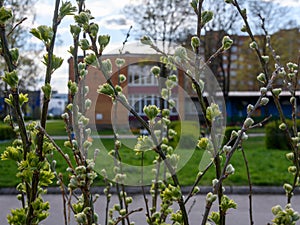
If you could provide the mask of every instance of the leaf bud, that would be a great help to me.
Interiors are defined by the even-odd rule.
[[[254,41],[250,43],[249,47],[254,50],[258,48],[258,46],[256,42]]]
[[[151,69],[152,74],[156,77],[159,77],[160,73],[160,67],[156,66],[153,66]]]
[[[279,96],[282,91],[282,89],[280,88],[274,88],[272,91],[275,96],[278,97],[279,97]]]
[[[120,74],[119,77],[120,83],[124,83],[126,80],[126,76],[124,74]]]
[[[247,118],[244,123],[244,127],[247,128],[249,128],[252,124],[253,126],[254,120],[252,118]]]
[[[291,161],[295,160],[294,159],[294,153],[291,152],[286,154],[286,158]]]
[[[224,50],[228,50],[232,45],[233,44],[233,40],[229,38],[231,37],[228,36],[224,36],[222,40],[222,47]]]
[[[200,40],[199,37],[195,36],[191,38],[191,44],[193,51],[195,51],[199,48],[200,44]]]
[[[282,207],[279,205],[275,205],[277,206],[272,207],[272,212],[274,216],[275,214],[275,216],[280,212],[282,211]]]
[[[266,83],[267,79],[266,81],[266,77],[264,73],[260,73],[257,77],[257,80],[261,82],[262,83]]]
[[[208,203],[212,203],[217,199],[217,195],[216,195],[211,192],[209,192],[206,196],[206,202]]]
[[[260,91],[263,95],[267,93],[267,88],[266,87],[262,87],[261,86]]]
[[[226,168],[226,170],[225,170],[227,175],[229,175],[234,174],[235,170],[233,166],[231,165],[233,164],[229,164]]]
[[[151,38],[147,36],[143,36],[140,40],[142,44],[148,45],[152,45],[153,44],[151,39],[149,39]]]
[[[251,104],[250,103],[247,107],[247,113],[249,113],[253,111],[254,110],[254,106]]]
[[[291,193],[293,189],[292,185],[291,185],[287,183],[286,182],[283,186],[284,190],[288,193]]]
[[[125,59],[119,58],[118,57],[115,61],[116,66],[119,68],[121,68],[125,63]]]
[[[279,129],[282,130],[286,130],[287,129],[287,125],[285,123],[281,123],[279,126]]]
[[[263,97],[260,102],[261,105],[264,106],[268,104],[269,100],[269,98],[265,97]]]
[[[269,56],[263,55],[262,58],[264,62],[264,63],[268,63],[269,61]]]

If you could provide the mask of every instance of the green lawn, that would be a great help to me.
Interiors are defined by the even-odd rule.
[[[265,149],[264,144],[264,138],[260,137],[252,137],[244,143],[244,147],[249,163],[251,173],[252,183],[255,185],[281,185],[285,182],[291,180],[292,178],[287,171],[287,167],[289,166],[289,162],[285,157],[286,151],[271,149]],[[194,181],[195,177],[199,170],[199,164],[202,169],[206,164],[201,162],[203,151],[198,149],[194,151],[183,149],[175,150],[183,159],[187,160],[187,157],[191,156],[188,162],[183,161],[184,167],[178,172],[179,180],[182,185],[191,185]],[[236,170],[235,174],[228,178],[225,183],[227,185],[247,185],[247,181],[246,170],[241,151],[237,151],[232,159],[232,164]],[[15,186],[17,182],[15,178],[16,166],[12,161],[0,161],[0,187],[4,187]],[[140,155],[136,155],[130,148],[123,145],[120,151],[120,154],[123,162],[130,165],[140,165]],[[68,178],[65,172],[66,168],[66,165],[60,155],[56,151],[52,157],[57,161],[57,171],[65,173],[65,178]],[[211,168],[201,182],[200,185],[210,185],[213,178],[215,168],[211,166]],[[113,148],[113,140],[107,139],[103,139],[102,142],[105,147],[99,147],[102,153],[104,154]],[[96,164],[97,171],[101,170],[104,165],[107,169],[113,162],[100,157],[99,162],[100,166]],[[145,165],[150,165],[155,156],[154,152],[147,152],[145,155]],[[124,170],[127,171],[133,176],[129,176],[128,180],[132,179],[137,181],[140,177],[135,174],[139,171],[131,171],[131,166]],[[57,144],[62,147],[63,151],[71,155],[71,151],[62,146],[64,141],[58,139]],[[0,143],[0,152],[1,154],[10,143]],[[102,185],[103,183],[100,177],[96,181],[96,185]],[[129,140],[125,142],[129,145],[133,145],[134,140]]]

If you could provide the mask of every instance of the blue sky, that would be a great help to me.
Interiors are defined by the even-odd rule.
[[[121,12],[122,8],[127,4],[136,4],[142,0],[91,0],[86,0],[86,7],[92,11],[92,15],[96,18],[96,22],[100,24],[100,34],[109,34],[111,37],[111,41],[106,50],[107,53],[113,50],[118,49],[122,46],[122,42],[124,41],[126,33],[131,25],[133,25],[133,21],[129,21]],[[59,37],[61,44],[55,48],[55,54],[65,59],[61,68],[54,73],[52,80],[53,87],[58,91],[62,93],[67,93],[68,69],[67,59],[71,56],[66,52],[71,44],[72,46],[72,40],[69,31],[69,25],[73,23],[73,17],[70,16],[65,18],[58,31]],[[28,21],[24,25],[29,27],[41,25],[51,25],[52,16],[54,7],[54,0],[38,0],[35,6],[36,12],[36,19],[34,25],[30,24],[30,20]],[[292,6],[295,13],[295,17],[300,23],[300,0],[271,0],[286,6]],[[39,43],[39,41],[33,37],[31,41],[35,43]],[[117,24],[115,20],[123,22],[123,25]],[[70,0],[75,6],[76,0]],[[129,42],[135,41],[131,36]]]

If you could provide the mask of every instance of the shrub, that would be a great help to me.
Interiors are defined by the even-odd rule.
[[[279,127],[279,126],[281,122],[276,120],[269,123],[265,126],[265,133],[266,135],[265,142],[267,150],[272,148],[285,150],[290,148],[286,137],[284,131],[280,130]],[[290,129],[292,126],[292,122],[291,120],[287,120],[287,125]],[[299,130],[300,127],[300,122],[297,121],[297,126]]]
[[[7,140],[12,139],[16,137],[16,135],[12,128],[13,127],[11,127],[8,125],[4,124],[0,124],[0,140]]]

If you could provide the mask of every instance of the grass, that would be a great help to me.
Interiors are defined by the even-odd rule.
[[[264,137],[253,137],[244,142],[244,147],[248,161],[253,185],[283,185],[284,182],[291,181],[292,178],[287,171],[288,166],[290,165],[289,161],[285,158],[286,151],[274,149],[264,149]],[[201,160],[204,152],[198,149],[194,151],[185,149],[179,149],[175,152],[180,155],[183,162],[180,163],[185,165],[178,173],[179,180],[182,185],[192,185],[196,176],[199,171],[199,164],[202,169],[206,164]],[[237,151],[234,155],[231,162],[236,170],[235,174],[226,179],[225,185],[247,185],[247,178],[245,165],[241,151]],[[11,161],[0,161],[0,187],[9,187],[17,185],[16,172],[16,165]],[[141,155],[136,155],[131,149],[134,144],[134,140],[126,140],[126,147],[123,143],[120,153],[123,162],[129,165],[140,165]],[[56,152],[54,152],[53,157],[57,162],[56,171],[64,174],[65,179],[67,179],[66,166],[61,156]],[[108,172],[113,171],[113,162],[100,157],[96,165],[97,172],[100,172],[103,167],[108,168]],[[138,174],[139,170],[132,170],[132,166],[123,169],[128,172],[128,181],[137,182],[140,178]],[[103,147],[99,148],[104,155],[113,148],[114,144],[113,140],[109,139],[102,139]],[[211,168],[201,181],[200,185],[211,185],[211,181],[214,177],[214,172],[215,168],[211,166]],[[156,156],[154,152],[145,152],[145,165],[150,165],[153,160]],[[71,151],[63,146],[63,140],[57,140],[57,144],[62,147],[63,151],[71,155]],[[10,143],[0,143],[0,155]],[[96,181],[96,185],[103,185],[103,182],[99,175]],[[151,170],[147,171],[151,175]]]

